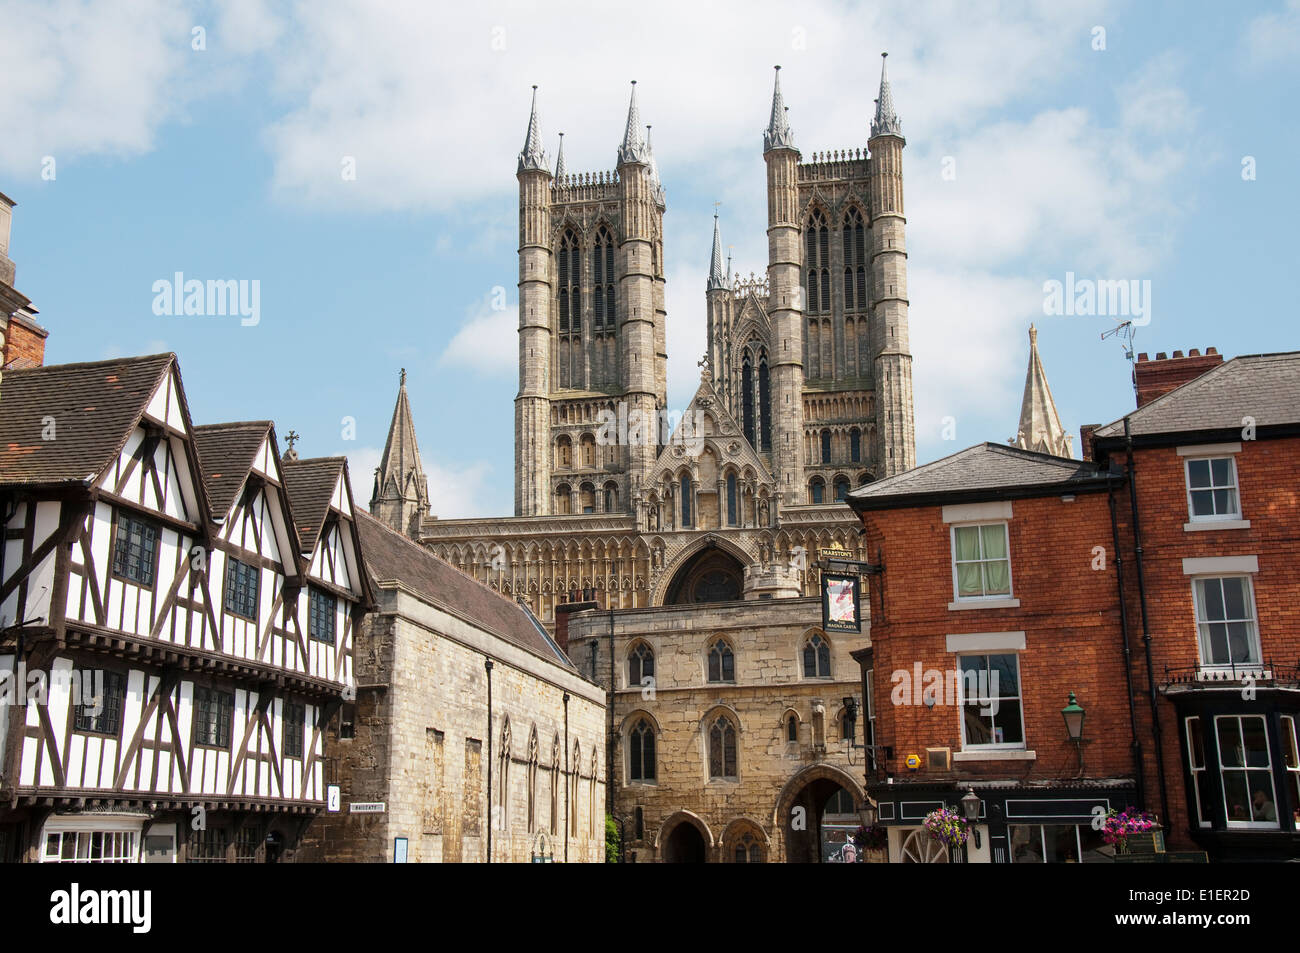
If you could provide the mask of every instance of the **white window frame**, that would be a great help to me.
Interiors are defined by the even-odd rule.
[[[1024,719],[1024,695],[1023,674],[1019,662],[1020,653],[1012,651],[970,651],[956,654],[958,697],[957,713],[963,752],[988,752],[997,751],[1022,752],[1028,750]],[[962,670],[962,659],[966,657],[976,657],[985,658],[994,654],[1012,656],[1016,661],[1016,675],[1018,690],[1015,700],[1019,703],[1021,738],[1021,742],[1007,743],[974,744],[967,741],[965,733],[965,680]],[[1007,695],[1004,699],[1009,700],[1013,697]],[[1005,697],[999,693],[999,701]]]
[[[1252,667],[1257,669],[1264,665],[1262,654],[1262,642],[1259,629],[1257,608],[1254,600],[1252,575],[1248,572],[1222,572],[1218,573],[1195,575],[1191,577],[1193,609],[1198,648],[1198,658],[1202,669],[1229,670]],[[1210,625],[1214,622],[1202,620],[1202,607],[1199,593],[1198,584],[1211,580],[1222,580],[1230,578],[1240,578],[1245,580],[1246,598],[1250,614],[1249,621],[1252,627],[1254,651],[1257,657],[1255,661],[1231,662],[1211,662],[1206,657],[1206,647],[1202,638],[1202,625]],[[1223,622],[1235,621],[1240,622],[1246,619],[1232,620],[1223,620]]]
[[[1244,518],[1240,490],[1240,480],[1235,455],[1241,449],[1239,445],[1199,448],[1197,453],[1184,452],[1184,448],[1180,448],[1179,453],[1184,456],[1184,479],[1188,518],[1188,524],[1199,528],[1200,524],[1230,524],[1244,522]],[[1193,488],[1191,484],[1190,469],[1192,462],[1211,461],[1211,483],[1209,487],[1196,488],[1198,493],[1213,490],[1232,489],[1236,503],[1236,512],[1219,514],[1195,515],[1192,499]],[[1213,482],[1212,462],[1216,460],[1227,460],[1231,468],[1231,477],[1232,481],[1230,485],[1216,486]]]
[[[1290,714],[1282,714],[1279,719],[1279,729],[1283,746],[1282,757],[1282,765],[1290,781],[1289,794],[1300,799],[1300,724],[1300,718]],[[1297,764],[1294,766],[1287,764],[1287,743],[1290,738],[1291,749],[1297,756]],[[1292,817],[1294,831],[1300,831],[1300,814]],[[1300,812],[1300,802],[1292,807]]]
[[[991,603],[1008,603],[1015,600],[1015,593],[1009,537],[1009,521],[995,519],[950,524],[950,557],[954,605],[965,605]],[[1006,542],[1006,558],[1008,573],[1008,589],[1007,593],[985,594],[977,596],[963,596],[960,592],[958,580],[956,534],[957,530],[963,528],[978,528],[995,525],[1002,526]],[[982,535],[981,537],[981,554],[980,565],[993,561],[982,558]]]
[[[1184,729],[1189,769],[1192,781],[1192,795],[1196,808],[1198,827],[1203,828],[1210,828],[1212,824],[1211,819],[1204,817],[1201,812],[1201,802],[1200,795],[1204,784],[1208,784],[1208,771],[1204,749],[1205,743],[1205,733],[1202,725],[1201,732],[1202,749],[1200,753],[1200,764],[1198,768],[1193,746],[1191,726],[1192,722],[1201,723],[1201,716],[1189,716],[1184,719]]]
[[[1077,823],[1072,824],[1067,822],[1058,824],[1049,823],[1043,819],[1036,822],[1008,824],[1008,853],[1013,863],[1015,862],[1014,854],[1011,850],[1011,839],[1009,827],[1026,827],[1037,828],[1039,832],[1040,850],[1043,864],[1052,863],[1067,863],[1070,861],[1047,861],[1045,834],[1046,827],[1073,827],[1075,832],[1076,855],[1079,863],[1085,863],[1081,840],[1081,825]],[[1019,863],[1029,863],[1024,860]]]
[[[1264,714],[1215,714],[1213,721],[1215,746],[1218,753],[1218,761],[1221,801],[1224,807],[1224,813],[1227,827],[1231,829],[1262,830],[1278,830],[1281,826],[1281,820],[1278,814],[1278,804],[1275,779],[1273,771],[1271,745],[1268,735],[1268,719]],[[1248,821],[1234,820],[1229,809],[1224,777],[1226,771],[1238,772],[1257,771],[1266,771],[1269,779],[1275,816],[1275,821]],[[1257,718],[1263,723],[1266,751],[1269,760],[1267,765],[1258,767],[1236,766],[1226,766],[1218,731],[1219,721],[1230,719],[1238,721],[1238,731],[1244,736],[1241,723],[1248,718]],[[1248,797],[1253,797],[1247,785]]]
[[[41,830],[40,863],[140,863],[143,842],[143,829],[146,818],[115,818],[108,816],[52,818]],[[77,857],[66,859],[61,856],[62,839],[69,836],[76,838],[84,837],[88,839],[96,833],[126,836],[130,848],[112,857],[94,859]],[[60,848],[53,854],[49,854],[49,836],[60,835]]]

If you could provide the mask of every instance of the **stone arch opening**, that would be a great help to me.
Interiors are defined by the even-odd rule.
[[[710,545],[703,548],[683,563],[674,575],[665,593],[663,605],[682,605],[734,601],[739,601],[743,598],[744,568],[740,560],[729,552],[717,546]]]
[[[665,863],[704,863],[708,861],[708,856],[712,841],[712,836],[700,818],[688,811],[681,811],[668,819],[663,826],[660,841],[660,860]]]
[[[789,780],[779,796],[773,822],[783,827],[786,863],[822,863],[842,854],[843,842],[858,824],[854,811],[863,803],[865,796],[861,787],[851,775],[835,766],[823,764],[804,769]]]

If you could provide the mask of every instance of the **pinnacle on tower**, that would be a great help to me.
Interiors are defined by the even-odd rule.
[[[763,139],[764,145],[764,153],[782,148],[795,149],[793,138],[788,122],[787,111],[784,106],[779,81],[779,72],[781,68],[778,64],[775,68],[775,77],[771,116],[768,129],[764,133]]]
[[[710,270],[707,286],[708,291],[727,288],[727,280],[723,273],[719,223],[717,211],[715,212],[714,223],[713,245]]]
[[[649,162],[648,150],[640,135],[640,122],[636,94],[636,81],[632,81],[632,89],[627,122],[624,139],[618,150],[618,164],[635,163],[645,164]]]
[[[556,180],[562,179],[567,173],[564,160],[563,143],[564,134],[562,131],[559,135],[559,146],[557,154],[556,163],[555,176]]]
[[[537,88],[534,84],[530,117],[524,147],[519,155],[517,172],[523,172],[527,170],[544,171],[550,172],[542,145],[540,122],[537,107]]]
[[[1072,438],[1062,425],[1054,401],[1037,346],[1037,329],[1031,324],[1029,331],[1030,343],[1030,354],[1020,418],[1019,430],[1013,444],[1018,448],[1065,457],[1072,456]]]
[[[882,52],[882,68],[879,97],[876,101],[876,109],[875,116],[871,124],[871,137],[875,138],[879,136],[890,135],[902,138],[901,123],[896,113],[892,97],[892,93],[887,74],[886,61],[888,54]]]

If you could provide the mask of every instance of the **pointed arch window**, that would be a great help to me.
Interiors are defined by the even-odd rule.
[[[754,370],[749,352],[745,351],[742,368],[742,423],[745,436],[752,446],[756,445],[754,390]]]
[[[804,677],[809,678],[829,678],[831,674],[830,647],[828,643],[818,634],[814,634],[805,642],[803,650],[803,661]]]
[[[786,720],[786,740],[790,743],[796,743],[798,739],[798,722],[797,718],[794,714],[790,714]]]
[[[551,765],[552,763],[550,798],[550,820],[549,829],[552,836],[558,835],[559,827],[558,795],[561,782],[561,769],[559,741],[558,736],[554,736],[551,754]]]
[[[593,329],[597,332],[613,330],[615,325],[614,296],[615,277],[614,260],[614,243],[612,235],[606,226],[601,226],[597,233],[592,253],[593,296],[594,314]]]
[[[692,526],[691,518],[692,514],[691,504],[692,498],[692,481],[689,475],[683,474],[680,479],[681,528],[686,529]]]
[[[579,831],[579,821],[578,812],[579,806],[580,756],[580,748],[579,743],[575,741],[573,752],[572,773],[570,781],[570,803],[569,808],[570,826],[570,836],[577,838]]]
[[[850,462],[860,462],[861,458],[861,432],[859,428],[855,427],[850,429]]]
[[[647,719],[641,717],[630,731],[628,739],[629,761],[629,777],[630,781],[651,782],[656,781],[656,764],[655,735],[653,727]]]
[[[761,844],[752,832],[746,832],[736,842],[734,852],[734,863],[763,863],[763,856]]]
[[[769,374],[766,351],[762,351],[760,355],[759,372],[759,386],[760,428],[761,450],[766,451],[771,451],[771,412]]]
[[[734,780],[738,778],[737,763],[737,735],[734,724],[726,715],[719,715],[709,729],[709,771],[710,780]]]
[[[639,642],[628,655],[628,687],[641,687],[647,678],[653,679],[655,674],[655,659],[653,651],[647,643]]]
[[[815,209],[810,216],[805,232],[805,287],[808,313],[822,313],[831,311],[830,278],[829,230],[825,216],[820,209]]]
[[[582,332],[581,252],[579,238],[572,228],[566,229],[561,239],[557,257],[557,274],[559,331],[558,354],[558,382],[561,387],[575,387],[581,385],[580,377],[583,360],[581,344]]]
[[[724,639],[719,639],[710,647],[708,659],[708,682],[731,682],[735,680],[734,653],[728,642]]]
[[[866,310],[865,233],[863,219],[860,210],[855,207],[846,212],[843,224],[844,294],[846,310]]]
[[[727,521],[729,526],[736,526],[738,521],[737,484],[737,480],[734,471],[727,474],[726,482],[727,502]]]
[[[509,771],[511,763],[511,729],[508,719],[503,727],[500,741],[499,766],[498,782],[499,786],[497,801],[499,812],[499,822],[497,826],[502,830],[508,830],[510,815],[510,802]]]
[[[535,729],[530,735],[528,752],[527,797],[527,831],[532,834],[536,829],[538,758],[538,743]]]

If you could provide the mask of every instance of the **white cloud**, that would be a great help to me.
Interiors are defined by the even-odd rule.
[[[175,115],[179,102],[176,88],[187,57],[198,55],[190,49],[192,18],[182,9],[161,0],[148,0],[126,5],[107,5],[63,0],[51,3],[10,0],[0,10],[6,54],[4,91],[0,98],[0,129],[4,129],[0,170],[23,181],[39,179],[42,156],[53,156],[58,164],[84,154],[136,155],[150,150],[159,126]]]
[[[452,338],[439,358],[439,364],[443,366],[466,367],[488,375],[511,375],[518,371],[518,347],[517,343],[518,303],[499,309],[493,307],[495,293],[490,293],[471,309],[466,320]]]
[[[1300,54],[1300,0],[1287,0],[1283,7],[1277,11],[1258,16],[1249,21],[1244,33],[1244,41],[1248,61],[1252,63],[1274,64],[1281,63],[1293,65]]]
[[[495,515],[512,511],[513,500],[499,500],[484,492],[493,467],[485,461],[474,461],[466,463],[431,464],[427,456],[422,458],[431,502],[430,513],[442,519],[474,518]],[[374,473],[380,462],[383,450],[377,447],[364,447],[348,453],[349,468],[353,484],[353,492],[359,505],[367,506],[373,491]]]

